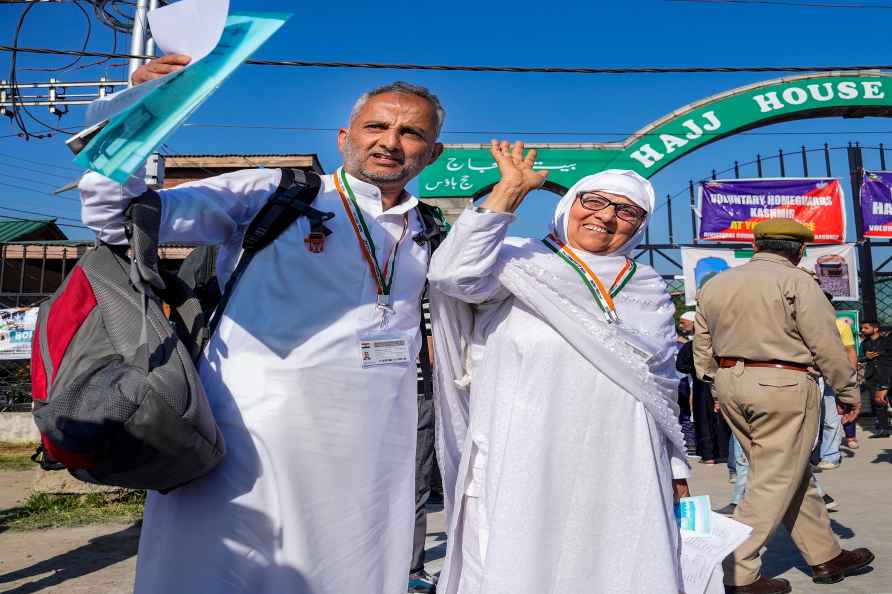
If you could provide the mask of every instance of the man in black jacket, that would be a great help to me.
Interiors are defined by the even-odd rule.
[[[863,356],[862,360],[865,364],[865,385],[872,398],[872,405],[877,421],[877,430],[871,438],[890,438],[890,423],[887,408],[887,398],[888,390],[892,381],[892,338],[886,333],[881,333],[879,324],[875,321],[869,320],[861,323],[862,346]]]
[[[701,458],[700,462],[706,464],[722,463],[727,460],[731,434],[730,429],[724,419],[719,413],[709,385],[697,378],[695,371],[693,355],[693,341],[689,341],[681,346],[676,361],[676,370],[690,376],[692,384],[692,409],[697,446],[696,453]],[[684,330],[686,319],[684,313],[679,322],[680,329]],[[694,326],[692,320],[689,325]]]

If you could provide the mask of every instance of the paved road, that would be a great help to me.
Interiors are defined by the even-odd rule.
[[[892,439],[877,440],[861,439],[862,447],[838,469],[821,473],[819,477],[826,490],[840,503],[840,510],[832,514],[833,527],[845,548],[867,546],[873,549],[878,559],[870,573],[848,579],[837,585],[822,586],[811,583],[808,570],[783,528],[771,543],[765,556],[765,574],[789,578],[798,594],[892,594]],[[23,533],[0,533],[0,591],[18,594],[130,594],[138,533],[136,526],[104,525]],[[721,507],[729,500],[731,490],[725,466],[708,466],[695,463],[692,487],[696,494],[710,494],[714,507]],[[428,534],[429,570],[438,572],[445,550],[445,537],[442,512],[431,513]],[[0,477],[0,509],[22,498],[31,481],[29,473],[1,472]]]

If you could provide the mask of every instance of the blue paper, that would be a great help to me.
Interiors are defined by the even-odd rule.
[[[682,535],[695,536],[706,536],[710,535],[712,531],[711,520],[711,507],[709,495],[702,495],[693,497],[682,497],[675,506],[675,514],[678,525]]]
[[[222,83],[225,79],[286,22],[290,15],[286,13],[237,13],[229,16],[217,46],[204,59],[170,76],[160,85],[110,121],[77,156],[74,163],[100,173],[123,184],[146,160]]]

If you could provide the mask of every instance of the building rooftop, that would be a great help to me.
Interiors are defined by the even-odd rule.
[[[263,167],[291,167],[309,169],[321,174],[325,173],[315,153],[299,154],[280,154],[267,153],[263,154],[180,154],[163,156],[165,169],[169,172],[173,169],[188,168],[240,168]]]
[[[0,243],[29,240],[63,240],[67,238],[63,231],[55,224],[56,219],[36,220],[27,220],[16,219],[12,220],[0,220]]]

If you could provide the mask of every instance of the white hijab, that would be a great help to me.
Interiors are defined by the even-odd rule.
[[[651,183],[633,171],[627,170],[610,169],[582,178],[565,193],[556,207],[550,231],[563,241],[567,243],[569,216],[569,212],[579,192],[600,191],[625,196],[641,207],[647,212],[646,217],[634,235],[610,256],[627,256],[643,241],[650,218],[655,207],[655,194]]]

